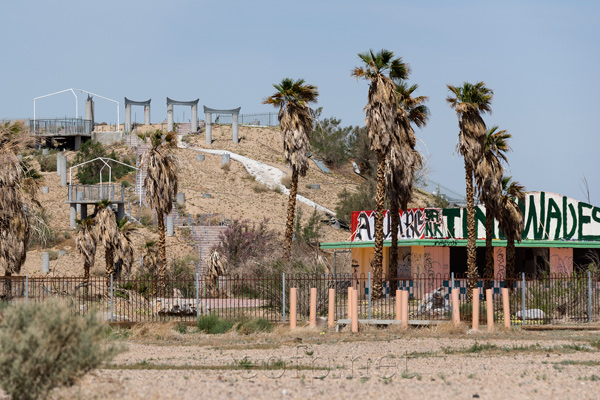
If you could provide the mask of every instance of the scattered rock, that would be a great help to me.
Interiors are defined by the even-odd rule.
[[[515,316],[518,318],[523,318],[523,314],[525,320],[530,320],[545,319],[546,317],[545,313],[542,310],[538,309],[526,309],[524,312],[520,311],[516,312]]]

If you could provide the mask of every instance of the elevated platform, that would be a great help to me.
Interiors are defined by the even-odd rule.
[[[66,203],[70,205],[70,224],[71,228],[76,229],[76,219],[82,220],[88,217],[88,205],[94,205],[103,200],[108,200],[109,204],[117,206],[117,219],[119,220],[125,217],[125,204],[124,187],[119,184],[99,184],[95,185],[68,185],[68,194]],[[79,218],[76,217],[79,213]]]

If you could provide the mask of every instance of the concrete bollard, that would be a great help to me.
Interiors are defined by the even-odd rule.
[[[67,157],[62,155],[61,159],[61,163],[60,168],[61,168],[60,175],[60,182],[62,187],[68,186],[67,185]]]
[[[504,323],[505,328],[510,329],[511,324],[510,317],[509,296],[509,289],[507,288],[502,288],[503,305]]]
[[[315,288],[311,288],[310,291],[310,317],[309,321],[310,325],[308,325],[312,328],[316,328],[316,319],[317,297],[317,289]]]
[[[474,331],[478,331],[479,327],[479,290],[480,289],[477,288],[473,289],[473,294],[472,315],[472,328]]]
[[[168,216],[167,219],[167,236],[173,236],[174,234],[174,224],[173,217]]]
[[[74,229],[77,227],[76,221],[77,217],[77,212],[76,208],[77,208],[75,204],[70,204],[70,226],[73,230]]]
[[[177,204],[181,205],[185,205],[185,193],[181,192],[182,193],[177,193],[176,200]]]
[[[358,291],[354,289],[352,291],[352,317],[351,330],[354,334],[358,332]]]
[[[43,187],[42,188],[42,193],[44,194],[48,194],[49,192],[49,187],[45,187],[47,186]]]
[[[221,166],[223,166],[230,163],[230,154],[228,153],[224,154],[222,154],[222,159]]]
[[[395,319],[399,321],[401,320],[401,304],[402,298],[401,300],[402,295],[402,291],[400,290],[396,290],[396,297],[395,308],[396,314]]]
[[[491,289],[487,289],[486,292],[486,300],[487,322],[487,328],[488,332],[493,332],[494,330],[494,322],[493,301],[493,290]]]
[[[47,274],[48,272],[49,274],[49,252],[43,252],[42,255],[42,272]]]
[[[353,289],[352,287],[348,287],[348,300],[347,311],[348,319],[352,319],[352,294]]]
[[[60,176],[61,172],[61,161],[63,156],[61,151],[61,153],[57,153],[56,156],[57,174],[57,176]]]
[[[401,294],[401,321],[402,319],[401,325],[403,329],[407,329],[408,327],[408,308],[409,294],[408,290],[403,290]]]
[[[328,292],[329,296],[328,319],[328,327],[330,327],[334,326],[335,322],[334,320],[335,316],[335,289],[331,288],[330,288]]]
[[[49,151],[47,148],[43,148],[45,149],[42,149],[42,155],[48,155]]]
[[[452,299],[452,317],[454,325],[457,326],[460,324],[460,316],[459,301],[459,297],[460,289],[458,288],[454,288],[451,293]]]
[[[296,329],[297,321],[297,289],[295,288],[290,288],[290,329]]]
[[[205,155],[201,154],[197,154],[199,155],[196,155],[196,160],[200,162],[204,161],[205,159]]]

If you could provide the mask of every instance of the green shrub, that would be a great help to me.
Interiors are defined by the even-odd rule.
[[[348,139],[353,129],[351,126],[345,127],[340,127],[341,120],[334,118],[326,118],[315,123],[315,128],[311,136],[311,150],[327,164],[331,166],[337,166],[347,161],[349,156]],[[316,110],[316,119],[319,119],[322,109],[321,107]]]
[[[374,210],[375,208],[376,181],[370,179],[359,185],[357,192],[351,192],[345,189],[338,194],[338,204],[335,209],[337,219],[349,223],[351,220],[351,211]]]
[[[49,260],[52,261],[57,260],[58,258],[58,252],[52,250],[48,252],[49,254]]]
[[[100,157],[107,157],[134,166],[136,162],[135,156],[124,157],[120,159],[114,150],[108,155],[105,148],[101,143],[91,140],[89,140],[82,144],[75,157],[74,164],[79,164]],[[104,168],[104,165],[100,160],[92,163],[86,164],[78,168],[76,175],[80,183],[85,184],[97,184],[100,180],[100,172],[102,169],[102,180],[107,183],[109,179],[109,168]],[[132,168],[118,163],[111,162],[112,179],[118,179],[134,171]]]
[[[12,398],[24,400],[46,398],[49,391],[55,387],[73,384],[77,378],[112,358],[118,352],[115,346],[105,346],[102,340],[105,336],[105,327],[93,312],[83,316],[72,314],[68,307],[55,299],[32,305],[18,305],[7,308],[0,326],[0,385]]]
[[[37,156],[36,158],[40,165],[40,170],[43,172],[56,172],[57,164],[56,166],[57,161],[57,157],[54,153],[53,155],[42,156],[42,155]]]
[[[221,318],[215,314],[212,314],[204,316],[200,316],[197,321],[197,327],[199,331],[204,332],[208,334],[223,334],[231,330],[234,324],[232,321],[226,320]]]
[[[177,323],[174,327],[173,329],[177,332],[181,333],[182,334],[186,334],[187,332],[187,325],[183,323]]]
[[[242,334],[246,335],[259,332],[271,332],[273,329],[273,324],[268,320],[262,318],[258,319],[253,319],[244,321],[238,324],[237,331]]]
[[[472,303],[464,303],[460,304],[459,311],[461,320],[467,323],[471,323],[473,316]],[[487,310],[485,301],[479,301],[479,322],[485,323],[487,320]]]

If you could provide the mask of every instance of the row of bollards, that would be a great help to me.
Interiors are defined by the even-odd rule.
[[[409,292],[406,290],[396,290],[396,320],[400,322],[402,328],[406,329],[409,323],[408,314]],[[351,320],[351,332],[355,333],[358,332],[358,291],[352,287],[348,287],[348,300],[347,311],[348,319]],[[487,324],[487,329],[490,333],[494,331],[494,319],[493,302],[492,297],[493,293],[492,289],[486,289],[486,296]],[[473,291],[472,316],[472,328],[475,332],[479,330],[479,305],[480,289],[476,287]],[[290,288],[290,329],[296,329],[297,325],[297,288]],[[452,310],[452,321],[457,327],[460,323],[459,295],[460,293],[460,288],[455,288],[451,290]],[[317,326],[316,316],[317,308],[317,288],[310,288],[310,304],[309,327],[314,328]],[[502,288],[504,325],[507,329],[511,327],[510,315],[509,292],[509,288]],[[334,319],[335,309],[335,289],[329,289],[328,308],[328,327],[332,327],[335,323]]]

